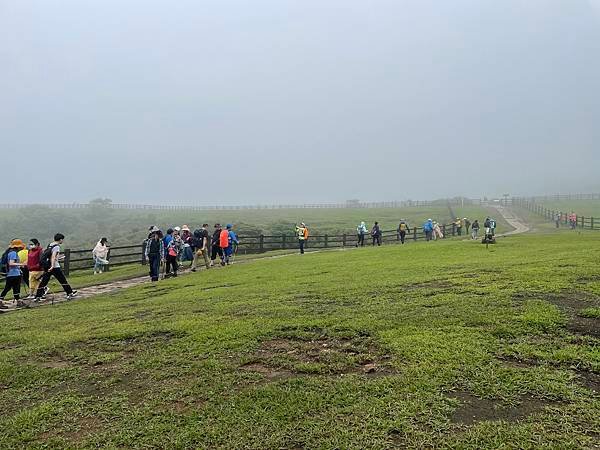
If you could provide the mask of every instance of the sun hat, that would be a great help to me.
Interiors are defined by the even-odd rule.
[[[181,231],[190,231],[190,229],[188,225],[184,225],[181,227]]]
[[[10,242],[10,247],[13,248],[17,248],[24,249],[26,246],[22,240],[20,239],[15,239]]]
[[[232,226],[232,224],[227,224],[226,227],[228,229],[232,229],[233,224]]]

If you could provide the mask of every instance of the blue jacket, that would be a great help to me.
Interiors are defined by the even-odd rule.
[[[172,241],[173,237],[172,235],[168,234],[164,236],[163,241],[164,250],[165,256],[166,257],[167,255],[169,243]]]
[[[229,232],[229,246],[232,246],[232,243],[234,243],[238,244],[238,239],[236,234],[231,230]]]
[[[433,226],[432,222],[426,221],[423,225],[423,231],[433,231]]]

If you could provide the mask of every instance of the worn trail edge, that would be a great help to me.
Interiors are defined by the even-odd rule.
[[[96,285],[78,289],[78,299],[88,298],[93,296],[112,293],[118,290],[136,286],[143,284],[150,283],[148,275],[134,278]],[[505,207],[497,206],[495,208],[498,212],[514,230],[498,235],[499,237],[503,237],[520,234],[530,231],[529,225],[527,225],[511,211]],[[47,300],[37,305],[30,307],[35,307],[45,305],[52,303],[60,303],[68,301],[62,296],[62,292],[57,294],[53,293],[49,295],[54,296],[53,300]],[[290,254],[276,255],[268,257],[257,258],[239,262],[236,264],[243,264],[257,261],[263,259],[289,257],[297,253],[288,253]],[[23,308],[16,308],[16,302],[12,302],[7,310],[0,310],[5,313],[17,310]],[[191,273],[189,270],[180,271],[180,275],[185,275]],[[215,267],[209,270],[223,270],[219,267]],[[317,253],[321,251],[317,250],[307,253]],[[345,251],[350,249],[336,249]],[[199,270],[207,270],[200,267]]]

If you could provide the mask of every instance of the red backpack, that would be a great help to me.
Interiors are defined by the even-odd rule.
[[[219,246],[222,248],[227,248],[229,245],[229,232],[225,229],[220,232],[219,241]]]

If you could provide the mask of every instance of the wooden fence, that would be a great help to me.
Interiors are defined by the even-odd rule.
[[[257,254],[277,250],[289,250],[298,248],[298,241],[295,235],[259,235],[239,236],[238,254]],[[305,246],[306,251],[321,249],[331,249],[349,247],[355,247],[358,242],[358,235],[345,233],[334,235],[327,234],[319,235],[311,235]],[[137,244],[110,248],[109,257],[110,264],[107,268],[124,265],[137,264],[146,265],[144,253],[146,242]],[[63,272],[67,275],[74,271],[85,270],[91,270],[94,265],[92,257],[92,249],[67,249],[63,251],[64,257],[62,264]],[[427,238],[421,227],[412,227],[406,236],[406,240],[415,242]],[[382,231],[382,244],[394,244],[399,243],[399,236],[396,230]],[[455,224],[440,225],[444,238],[456,236],[457,232]],[[365,237],[365,245],[372,245],[372,238],[369,233]]]
[[[558,216],[560,223],[565,225],[569,225],[569,213],[561,211],[550,209],[537,202],[531,198],[512,198],[511,201],[512,205],[521,207],[529,211],[539,215],[552,222],[554,222]],[[581,229],[600,230],[600,218],[588,217],[576,215],[576,227]]]

